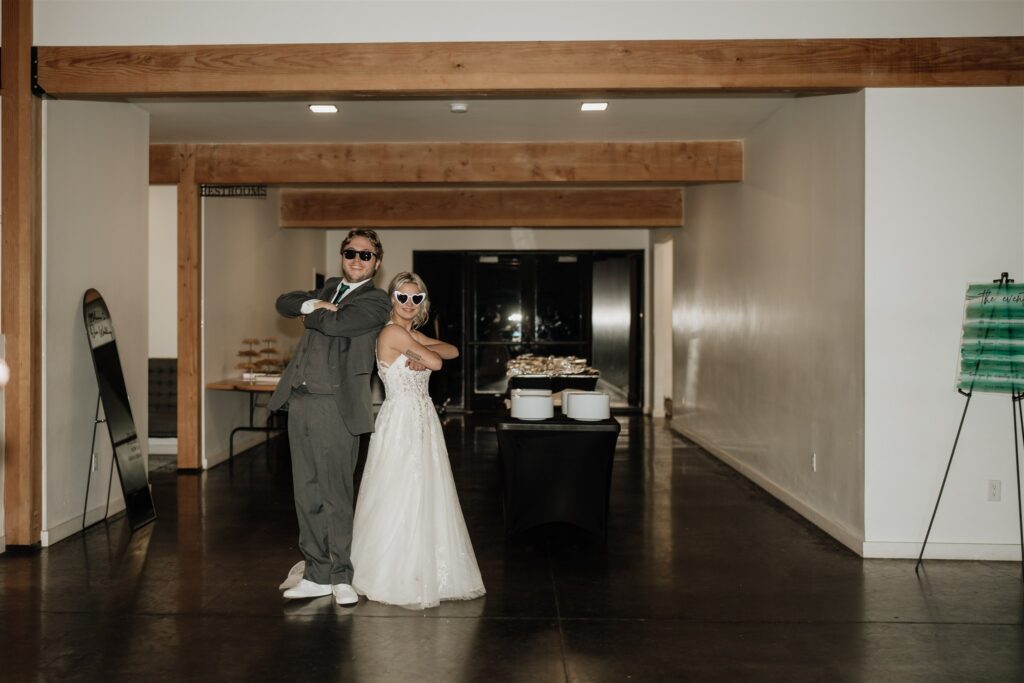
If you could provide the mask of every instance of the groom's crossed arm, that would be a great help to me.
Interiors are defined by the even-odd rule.
[[[347,337],[355,337],[377,331],[387,323],[391,310],[390,298],[383,291],[375,289],[359,296],[343,301],[334,312],[326,308],[319,308],[306,315],[304,322],[306,328],[316,330],[328,336]]]
[[[319,293],[315,291],[294,291],[283,294],[279,296],[276,302],[276,310],[283,316],[292,318],[297,317],[302,314],[301,308],[304,303],[312,299],[316,299]]]

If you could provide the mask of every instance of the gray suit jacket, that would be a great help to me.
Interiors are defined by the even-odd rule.
[[[304,323],[306,330],[269,403],[269,409],[278,410],[286,404],[298,379],[297,373],[307,354],[323,359],[313,367],[305,367],[306,375],[327,386],[337,402],[339,412],[348,431],[354,435],[373,432],[373,422],[370,377],[375,365],[375,349],[377,334],[389,319],[391,308],[389,296],[371,282],[360,286],[344,298],[335,312],[320,308],[305,317]],[[301,304],[310,299],[331,300],[339,282],[339,278],[330,278],[321,291],[283,293],[276,302],[277,312],[286,317],[301,316]]]

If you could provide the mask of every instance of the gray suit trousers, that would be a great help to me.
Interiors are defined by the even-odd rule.
[[[294,495],[299,526],[299,546],[306,562],[304,578],[319,584],[351,584],[353,572],[350,556],[354,507],[354,476],[359,450],[359,437],[351,434],[345,426],[333,395],[311,394],[301,390],[293,390],[289,401],[288,428],[292,464]]]

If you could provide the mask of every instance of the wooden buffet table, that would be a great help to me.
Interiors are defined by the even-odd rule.
[[[261,432],[267,434],[267,440],[271,432],[284,431],[283,427],[276,428],[269,425],[274,412],[268,415],[267,424],[261,427],[254,424],[254,413],[256,407],[266,407],[256,404],[256,397],[261,394],[270,395],[276,388],[277,384],[255,383],[239,379],[225,379],[219,381],[207,383],[206,388],[212,390],[241,392],[247,394],[249,399],[249,424],[232,429],[229,440],[229,461],[233,456],[233,441],[236,433],[241,431],[252,432]]]

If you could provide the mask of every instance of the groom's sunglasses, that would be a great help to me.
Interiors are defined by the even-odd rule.
[[[341,252],[346,260],[351,260],[355,259],[357,254],[361,261],[368,262],[376,255],[375,252],[369,251],[359,251],[352,249],[346,249]]]
[[[422,293],[410,294],[396,291],[392,294],[398,303],[404,305],[411,299],[412,305],[420,305],[426,297],[426,294]]]

